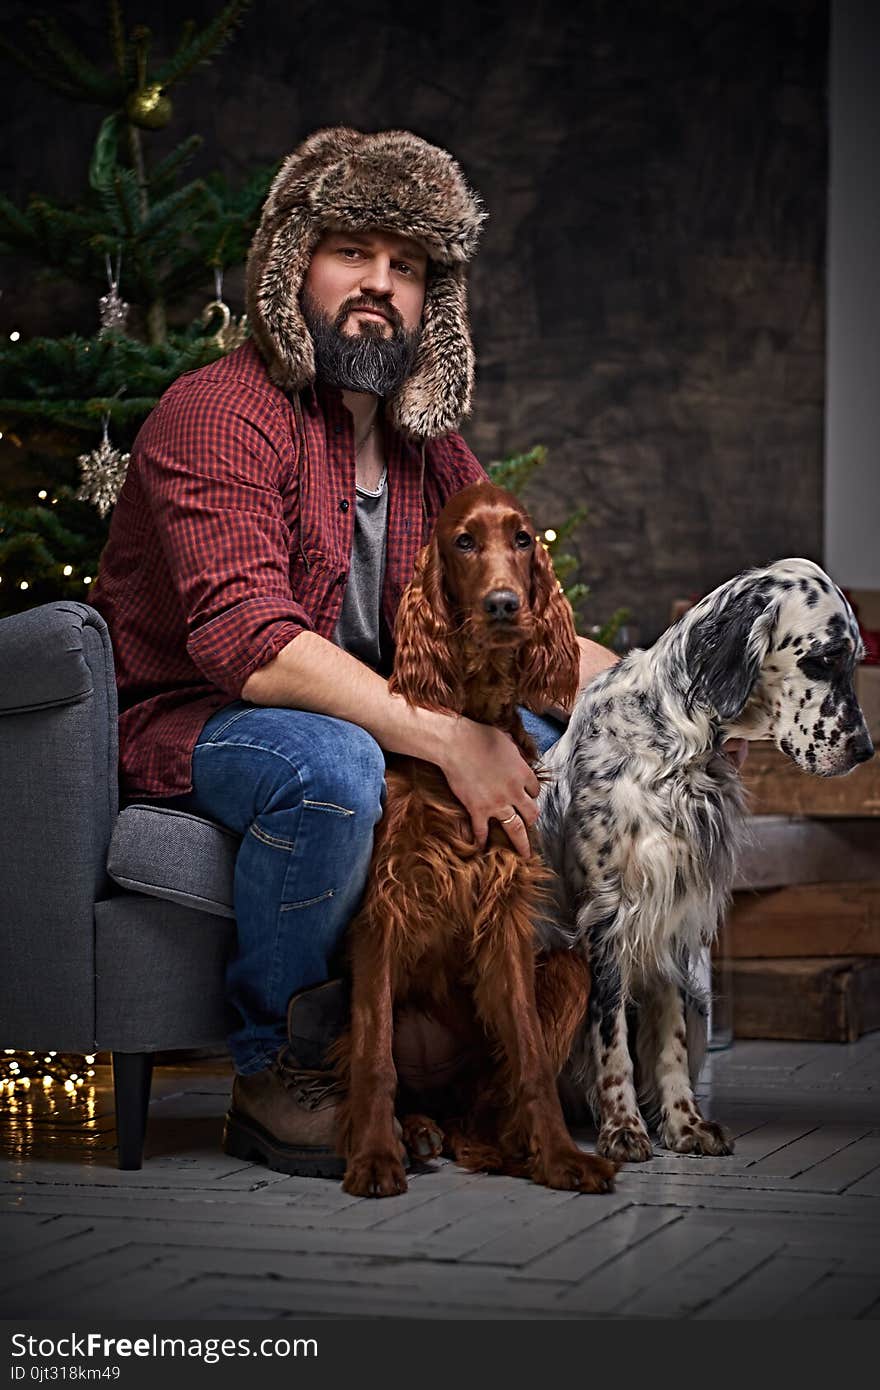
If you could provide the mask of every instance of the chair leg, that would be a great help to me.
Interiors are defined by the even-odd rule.
[[[118,1166],[122,1171],[142,1168],[144,1142],[154,1057],[153,1053],[129,1053],[113,1052],[112,1057],[116,1126],[118,1149]]]

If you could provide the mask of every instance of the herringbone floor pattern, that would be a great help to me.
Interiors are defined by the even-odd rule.
[[[542,1189],[518,1180],[468,1175],[447,1162],[413,1175],[406,1196],[380,1201],[349,1199],[335,1182],[285,1177],[223,1156],[218,1143],[231,1073],[222,1059],[156,1069],[146,1161],[141,1172],[116,1170],[109,1075],[100,1067],[91,1096],[36,1098],[27,1121],[12,1123],[6,1101],[0,1114],[0,1292],[5,1318],[137,1317],[234,1319],[294,1317],[853,1319],[880,1317],[880,1033],[850,1046],[745,1042],[710,1057],[706,1109],[737,1135],[736,1153],[728,1159],[693,1159],[660,1152],[649,1164],[624,1168],[610,1197],[584,1197]]]

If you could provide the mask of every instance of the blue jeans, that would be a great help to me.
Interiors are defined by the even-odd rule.
[[[222,708],[205,723],[192,756],[193,791],[165,802],[222,824],[243,836],[233,874],[238,946],[227,967],[226,993],[240,1020],[227,1042],[237,1071],[246,1075],[267,1067],[286,1038],[286,1008],[292,993],[330,978],[332,960],[359,905],[367,878],[375,827],[383,811],[385,759],[379,744],[360,726],[335,718],[290,708],[257,706],[240,700]],[[522,710],[523,721],[542,753],[558,739],[562,726]]]

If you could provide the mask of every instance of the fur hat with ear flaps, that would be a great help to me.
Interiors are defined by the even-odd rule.
[[[454,429],[470,408],[474,363],[468,320],[465,268],[475,250],[484,214],[479,198],[467,185],[456,161],[445,151],[404,130],[365,134],[342,126],[316,132],[287,157],[271,186],[248,257],[246,295],[248,317],[254,338],[274,382],[287,392],[299,391],[315,380],[314,346],[300,308],[299,296],[313,249],[326,231],[385,229],[421,243],[429,257],[421,340],[413,371],[386,408],[391,424],[414,438],[429,439]]]

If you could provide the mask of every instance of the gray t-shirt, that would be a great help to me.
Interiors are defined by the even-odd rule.
[[[383,662],[381,604],[386,556],[388,494],[386,469],[383,473],[376,491],[371,491],[358,484],[356,488],[356,512],[350,569],[341,613],[333,637],[336,644],[374,669],[380,670]]]

